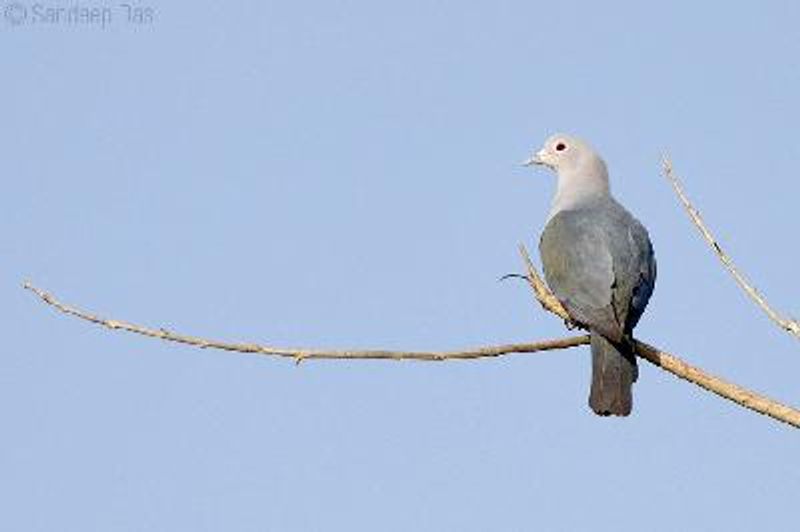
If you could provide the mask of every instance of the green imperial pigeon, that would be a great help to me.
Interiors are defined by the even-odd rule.
[[[547,284],[569,313],[572,321],[591,332],[592,380],[588,404],[596,414],[626,416],[632,410],[632,386],[638,375],[632,332],[643,313],[653,291],[656,277],[656,263],[652,246],[646,228],[611,196],[606,164],[586,142],[571,136],[558,134],[549,138],[542,149],[524,163],[548,166],[558,174],[557,189],[539,247]]]

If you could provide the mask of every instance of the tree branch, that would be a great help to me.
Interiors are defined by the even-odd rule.
[[[211,348],[234,352],[291,358],[298,364],[307,359],[359,359],[439,361],[454,360],[467,360],[517,354],[527,354],[551,350],[568,348],[588,344],[590,338],[586,335],[537,342],[499,345],[456,351],[395,351],[378,349],[370,350],[336,350],[289,348],[269,346],[252,343],[231,343],[174,333],[161,328],[154,329],[127,322],[103,318],[60,302],[50,294],[26,282],[23,287],[37,295],[40,299],[60,312],[114,330],[122,330],[136,334],[203,348]],[[706,373],[674,356],[637,340],[637,354],[654,365],[742,406],[796,427],[800,428],[800,411],[792,408]],[[527,268],[527,278],[536,298],[544,308],[569,322],[570,318],[561,304],[545,285],[532,263],[525,247],[520,245],[520,252]]]
[[[662,156],[663,174],[670,182],[691,220],[698,229],[705,240],[740,287],[767,315],[770,319],[783,329],[796,337],[800,338],[800,322],[784,317],[772,308],[767,301],[736,267],[732,260],[721,247],[714,236],[705,224],[698,211],[692,204],[684,192],[678,177],[674,174],[672,163],[668,157]]]
[[[367,350],[336,350],[292,348],[269,346],[252,343],[231,343],[174,333],[162,328],[154,329],[127,322],[103,318],[62,303],[46,292],[26,282],[23,286],[59,312],[114,330],[123,330],[136,334],[203,348],[213,348],[228,351],[291,358],[298,364],[307,359],[358,359],[438,361],[475,359],[569,348],[590,343],[587,335],[529,343],[522,343],[480,347],[472,349],[448,351],[395,351],[379,349]],[[640,341],[636,341],[637,355],[660,368],[744,407],[800,429],[800,411],[703,371],[673,355]],[[693,222],[739,285],[778,325],[800,338],[800,323],[781,317],[743,276],[717,242],[685,195],[668,158],[663,158],[664,174],[670,181]],[[532,262],[526,249],[522,244],[519,250],[526,268],[526,277],[535,297],[544,309],[562,318],[571,329],[575,326],[566,310],[545,284]]]
[[[118,320],[106,319],[61,302],[49,293],[26,282],[22,287],[37,295],[40,299],[60,312],[114,330],[121,330],[144,336],[202,348],[211,348],[240,353],[266,355],[293,359],[298,364],[305,360],[318,359],[338,359],[413,360],[428,361],[463,360],[494,357],[513,354],[527,354],[544,351],[568,348],[588,344],[589,340],[587,335],[529,343],[508,344],[463,350],[445,351],[396,351],[380,349],[356,350],[293,348],[269,346],[252,343],[231,343],[174,333],[162,328],[156,329]]]
[[[519,250],[522,259],[526,267],[526,278],[532,290],[535,297],[545,310],[550,312],[560,317],[566,322],[571,323],[571,319],[565,308],[546,285],[533,264],[525,246],[520,243]]]
[[[800,411],[780,403],[767,397],[748,390],[738,385],[726,381],[689,364],[676,356],[637,340],[636,345],[636,354],[641,358],[662,369],[742,406],[791,425],[800,429]],[[546,310],[557,315],[569,323],[571,321],[567,312],[543,281],[536,270],[524,245],[520,245],[519,250],[527,270],[527,278],[536,298]]]
[[[689,364],[677,357],[640,341],[636,341],[636,350],[638,356],[676,376],[744,407],[790,425],[796,428],[800,428],[800,411],[791,407],[730,382],[724,380]]]

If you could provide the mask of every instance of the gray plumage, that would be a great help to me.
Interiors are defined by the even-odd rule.
[[[631,387],[639,374],[631,335],[653,292],[656,275],[656,261],[647,231],[630,213],[610,195],[606,165],[585,142],[565,135],[552,136],[530,162],[548,166],[556,170],[559,176],[558,188],[549,219],[541,236],[539,248],[548,285],[567,310],[574,322],[591,331],[592,381],[589,400],[590,407],[599,415],[628,415],[632,407]]]

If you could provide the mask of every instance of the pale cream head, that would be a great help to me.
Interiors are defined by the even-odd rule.
[[[574,136],[559,133],[548,138],[541,149],[522,164],[527,165],[541,165],[554,170],[558,176],[558,184],[551,211],[551,216],[563,209],[573,208],[599,197],[610,196],[608,173],[605,163],[589,144]]]

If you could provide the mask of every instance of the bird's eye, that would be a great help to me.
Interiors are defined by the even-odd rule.
[[[565,150],[566,148],[566,144],[562,142],[560,142],[555,146],[555,150],[559,152],[561,152]]]

